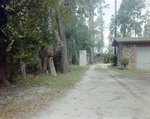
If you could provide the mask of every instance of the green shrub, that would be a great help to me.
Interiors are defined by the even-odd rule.
[[[103,55],[102,53],[100,57],[99,57],[97,61],[99,62],[108,63],[112,63],[113,66],[117,66],[117,55],[115,55],[111,53],[103,53]]]
[[[103,62],[106,63],[110,63],[110,54],[103,54],[104,59]]]
[[[129,64],[129,58],[125,56],[125,58],[124,56],[121,60],[121,64],[124,65],[124,69],[125,68],[127,67],[125,66]]]
[[[112,54],[111,57],[111,63],[113,66],[117,66],[117,55]]]
[[[97,60],[97,62],[103,62],[104,60],[103,56],[102,58],[102,53],[101,55]]]
[[[111,54],[104,53],[102,54],[101,55],[98,59],[99,62],[110,63],[110,60]]]
[[[36,73],[36,75],[39,69],[39,65],[38,61],[34,60],[36,59],[31,59],[27,61],[29,62],[25,63],[27,64],[26,69],[27,67],[27,73],[31,74],[29,73],[34,74]]]

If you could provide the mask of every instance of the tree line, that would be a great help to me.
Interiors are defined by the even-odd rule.
[[[119,11],[118,9],[116,17],[117,25],[116,23],[117,29],[117,37],[150,37],[150,8],[149,4],[150,4],[148,0],[122,0],[120,7],[119,5]],[[114,38],[115,26],[115,17],[116,16],[112,15],[110,23],[108,28],[109,28],[110,33],[108,37],[110,44],[111,44]]]
[[[67,73],[69,69],[68,68],[68,64],[79,64],[79,59],[78,54],[79,50],[86,50],[91,56],[90,63],[94,63],[94,48],[97,48],[99,52],[101,51],[104,46],[104,38],[103,34],[104,30],[104,22],[103,17],[104,13],[103,9],[107,7],[104,0],[81,0],[83,1],[75,0],[1,0],[0,3],[0,82],[6,85],[10,85],[14,76],[22,75],[26,79],[26,73],[30,73],[36,75],[41,72],[44,72],[48,70],[51,72],[51,76],[57,76],[57,71],[61,71],[63,73]],[[98,16],[96,20],[94,20],[94,16]],[[96,14],[95,10],[99,11]]]

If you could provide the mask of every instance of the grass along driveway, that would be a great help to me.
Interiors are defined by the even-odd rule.
[[[150,73],[150,70],[144,70],[136,69],[132,69],[122,70],[118,69],[111,65],[108,65],[109,68],[115,72],[122,74],[139,74]]]
[[[58,76],[56,77],[47,76],[46,74],[41,76],[37,76],[34,78],[29,78],[26,80],[20,79],[20,80],[18,83],[19,87],[16,88],[16,90],[12,89],[9,90],[14,90],[14,92],[8,93],[8,96],[6,91],[6,95],[1,95],[0,97],[0,119],[14,119],[19,118],[23,119],[24,118],[28,118],[39,110],[42,109],[50,104],[51,101],[57,98],[62,95],[65,90],[68,89],[72,86],[78,81],[80,80],[80,76],[92,65],[89,65],[81,67],[79,66],[70,66],[70,70],[71,72],[67,74],[58,74]],[[22,87],[19,86],[22,85]],[[30,84],[30,88],[29,86]]]

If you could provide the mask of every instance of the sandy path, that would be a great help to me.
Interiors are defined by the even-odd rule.
[[[150,84],[142,86],[142,82],[136,81],[131,79],[125,80],[127,79],[120,76],[120,75],[113,72],[106,67],[108,66],[104,64],[100,64],[100,66],[104,69],[108,71],[108,73],[101,73],[97,71],[94,70],[96,65],[93,65],[85,74],[82,78],[82,79],[73,89],[69,90],[65,96],[60,99],[56,101],[49,107],[43,110],[34,117],[31,119],[146,119],[150,118]]]

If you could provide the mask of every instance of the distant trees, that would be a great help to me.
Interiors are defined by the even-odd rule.
[[[105,9],[109,8],[108,7],[108,5],[107,3],[106,5],[104,0],[101,0],[97,6],[97,10],[98,12],[96,21],[94,23],[95,26],[94,27],[95,31],[96,29],[95,36],[95,40],[96,38],[95,43],[95,47],[96,47],[98,52],[101,53],[103,52],[104,44],[104,36],[105,24],[103,16],[105,15],[104,10]]]
[[[117,18],[116,16],[117,22],[117,37],[142,37],[140,36],[149,37],[150,35],[150,26],[149,28],[150,20],[150,14],[149,10],[148,1],[144,0],[122,0],[122,2],[117,13]],[[108,37],[110,44],[114,38],[115,20],[114,16],[112,16],[109,26],[109,30],[110,32]]]
[[[78,58],[76,54],[77,54],[78,50],[83,50],[83,49],[87,50],[88,53],[91,54],[90,63],[92,63],[94,62],[94,58],[93,54],[94,52],[94,48],[96,48],[99,52],[102,51],[104,44],[103,40],[104,38],[103,34],[104,30],[104,26],[103,15],[104,15],[103,10],[106,6],[103,4],[105,4],[104,0],[85,0],[81,1],[75,0],[77,1],[73,4],[77,6],[72,7],[72,13],[75,16],[72,24],[68,25],[67,32],[69,40],[69,44],[72,44],[70,43],[77,44],[72,46],[76,46],[76,50],[73,51],[75,55],[76,56],[72,56],[71,53],[72,52],[69,52],[70,56],[75,57],[76,62],[75,60],[74,62],[78,63]],[[98,9],[98,14],[96,15],[95,10]],[[97,18],[94,22],[94,16],[98,16],[97,17]],[[71,51],[71,50],[72,49],[68,50]],[[70,57],[69,59],[71,59]]]
[[[109,46],[112,45],[113,39],[114,41],[115,33],[115,19],[114,15],[112,15],[110,21],[108,28],[109,29],[109,33],[108,37],[109,41]]]
[[[142,10],[145,9],[146,6],[145,3],[147,1],[143,0],[123,0],[120,6],[117,17],[118,26],[119,26],[121,34],[124,36],[122,37],[129,37],[134,35],[135,37],[140,36],[142,36],[142,24],[143,22],[141,20]]]
[[[146,11],[146,14],[142,16],[142,20],[144,24],[144,37],[150,37],[150,11]]]

